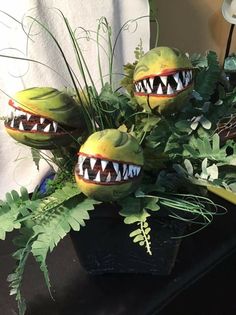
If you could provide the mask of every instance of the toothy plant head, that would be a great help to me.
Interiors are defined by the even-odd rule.
[[[143,162],[144,164],[142,149],[136,139],[129,134],[115,129],[109,129],[97,132],[96,132],[90,136],[82,146],[78,154],[78,162],[75,169],[75,176],[79,187],[84,194],[97,200],[106,201],[116,200],[129,194],[134,191],[141,177]]]
[[[192,64],[186,55],[177,49],[166,47],[158,47],[149,51],[140,59],[135,68],[134,73],[134,94],[137,101],[144,108],[150,107],[153,111],[157,111],[160,113],[168,113],[177,110],[181,107],[188,96],[191,92],[193,87],[193,81]]]
[[[83,126],[81,116],[79,105],[67,94],[50,87],[36,87],[20,91],[15,94],[14,98],[9,101],[9,105],[11,108],[11,116],[5,122],[5,127],[8,134],[16,140],[26,145],[40,149],[51,149],[60,146],[66,145],[72,142],[73,136],[80,134]]]

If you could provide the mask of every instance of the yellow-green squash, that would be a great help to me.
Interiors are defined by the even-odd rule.
[[[108,129],[96,132],[89,137],[86,142],[82,145],[78,154],[78,162],[75,168],[75,177],[78,185],[82,192],[88,197],[103,201],[113,201],[125,197],[136,189],[141,177],[143,164],[144,162],[142,149],[136,139],[128,133],[122,132],[116,129]]]
[[[149,51],[140,59],[135,68],[133,80],[134,80],[134,94],[137,101],[141,106],[145,108],[149,107],[154,111],[164,114],[179,110],[184,104],[189,95],[192,91],[193,87],[193,67],[189,59],[186,54],[175,48],[163,47],[158,47]]]

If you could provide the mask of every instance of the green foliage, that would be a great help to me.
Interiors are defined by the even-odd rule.
[[[134,95],[133,88],[133,78],[134,72],[137,62],[137,61],[133,63],[127,63],[127,64],[123,66],[124,75],[125,75],[123,79],[122,79],[120,83],[123,88],[127,90],[128,93],[132,96]]]
[[[21,187],[20,191],[21,195],[16,191],[14,190],[10,193],[6,193],[6,201],[0,201],[0,218],[1,222],[0,229],[0,240],[4,240],[7,232],[10,232],[21,227],[20,220],[23,220],[29,216],[30,216],[31,211],[35,210],[39,202],[40,201],[30,200],[29,195],[25,187]]]
[[[40,264],[40,268],[44,274],[45,280],[50,291],[50,285],[46,261],[47,254],[52,251],[62,238],[63,238],[68,234],[71,228],[76,231],[80,230],[81,226],[85,226],[85,220],[89,220],[89,211],[94,209],[94,205],[100,203],[91,199],[81,199],[79,195],[74,195],[74,193],[68,189],[68,185],[66,191],[63,189],[55,192],[53,197],[48,197],[44,205],[43,212],[41,207],[34,217],[35,223],[33,228],[35,240],[32,244],[32,249],[31,251],[36,260]],[[60,195],[64,195],[64,201],[62,202],[62,196],[59,201],[54,197]]]
[[[195,90],[202,96],[205,101],[209,100],[211,96],[214,92],[216,85],[219,80],[221,71],[220,66],[218,62],[216,53],[211,51],[210,51],[207,56],[207,67],[203,68],[201,72],[200,71],[196,77],[195,86]]]
[[[127,64],[123,66],[124,73],[124,77],[121,81],[121,86],[126,89],[129,94],[133,97],[133,77],[135,68],[140,58],[144,55],[144,51],[142,46],[142,42],[140,38],[140,42],[137,47],[136,47],[134,52],[136,60],[132,63],[127,63]]]
[[[208,63],[207,58],[206,56],[198,53],[195,53],[190,56],[190,58],[191,62],[193,66],[193,67],[198,68],[203,68],[207,67]]]
[[[0,239],[3,240],[5,239],[7,231],[8,232],[14,231],[12,230],[15,229],[19,229],[20,227],[20,223],[16,221],[19,214],[17,207],[12,207],[8,205],[8,203],[1,201],[0,202],[0,218],[1,222],[0,229]]]
[[[216,132],[210,139],[206,134],[204,138],[199,138],[191,137],[189,143],[189,144],[184,145],[184,149],[183,156],[200,161],[207,159],[216,162],[216,164],[220,166],[225,165],[232,165],[236,166],[236,144],[233,140],[228,140],[224,145],[220,145],[220,137]],[[229,156],[228,152],[229,148],[231,152]]]
[[[140,38],[140,41],[137,47],[135,48],[134,53],[136,61],[139,61],[140,58],[144,56],[144,53],[145,55],[143,48],[142,41]]]
[[[112,91],[111,87],[109,84],[105,84],[103,88],[102,87],[101,92],[99,96],[102,106],[102,111],[106,112],[109,118],[106,120],[109,122],[106,126],[106,128],[112,128],[116,127],[117,128],[124,123],[126,123],[129,127],[129,129],[134,122],[134,115],[133,117],[131,116],[135,114],[135,109],[133,105],[133,104],[128,96],[117,91],[117,92]]]
[[[24,270],[28,257],[32,254],[38,263],[43,274],[49,291],[51,286],[46,262],[47,256],[71,230],[79,231],[90,218],[89,214],[99,202],[88,198],[80,192],[74,180],[73,170],[77,159],[76,152],[86,136],[95,131],[110,128],[118,128],[135,136],[143,148],[145,162],[142,182],[135,193],[117,202],[121,209],[119,213],[124,217],[124,223],[133,228],[129,235],[133,242],[146,249],[147,253],[151,256],[151,230],[149,222],[153,213],[158,214],[159,209],[169,210],[170,217],[199,225],[200,229],[206,226],[213,220],[217,205],[203,195],[207,193],[206,186],[209,184],[223,187],[236,192],[236,143],[232,140],[226,140],[223,144],[218,121],[225,123],[226,130],[231,122],[230,131],[234,129],[236,90],[228,92],[222,82],[221,71],[215,52],[210,52],[205,56],[195,54],[190,57],[195,69],[194,73],[195,89],[181,110],[168,116],[164,116],[139,107],[133,95],[133,75],[137,62],[144,54],[141,40],[134,52],[135,62],[124,65],[124,77],[120,84],[127,90],[126,94],[113,88],[113,64],[118,37],[116,37],[112,46],[112,30],[105,17],[100,19],[95,41],[97,45],[99,71],[101,82],[101,93],[97,90],[76,36],[67,19],[59,9],[58,11],[68,32],[69,38],[83,82],[79,82],[76,72],[71,69],[59,42],[48,28],[35,18],[28,17],[35,24],[41,27],[52,40],[57,48],[64,62],[73,86],[68,92],[79,103],[86,126],[84,134],[69,147],[63,148],[58,147],[52,152],[52,156],[34,149],[30,150],[38,170],[40,159],[44,159],[49,165],[56,164],[59,169],[54,179],[47,182],[45,194],[35,191],[31,197],[25,188],[21,188],[20,194],[15,191],[7,194],[5,201],[0,201],[0,239],[5,239],[6,233],[18,228],[20,234],[14,241],[18,249],[14,254],[17,264],[15,270],[8,278],[12,294],[16,295],[20,315],[25,313],[25,302],[21,294],[21,287]],[[102,47],[99,41],[102,37],[108,44],[109,83],[105,82],[100,61],[100,54]],[[128,28],[128,23],[125,23],[119,33]],[[101,32],[103,27],[106,31],[106,39]],[[94,32],[87,32],[88,39]]]
[[[236,54],[234,53],[232,54],[225,59],[224,65],[224,69],[225,71],[229,71],[230,73],[230,71],[235,72],[236,70]]]
[[[25,303],[21,293],[21,287],[25,265],[28,257],[31,253],[39,264],[49,291],[51,287],[50,283],[48,270],[46,262],[47,254],[53,250],[60,240],[64,238],[71,228],[78,232],[82,226],[85,226],[85,221],[89,219],[89,211],[93,210],[95,205],[101,203],[85,197],[80,193],[75,183],[67,182],[64,186],[55,190],[51,195],[40,200],[30,200],[26,190],[24,189],[21,190],[21,196],[14,191],[7,195],[8,206],[12,206],[13,210],[11,214],[15,214],[14,219],[12,216],[12,222],[11,230],[14,223],[16,229],[21,227],[20,231],[21,235],[14,240],[19,249],[13,255],[17,260],[17,265],[13,273],[7,278],[10,283],[11,294],[16,295],[16,299],[19,307],[20,315],[23,315],[25,311]],[[19,214],[21,217],[21,225],[16,219]],[[5,230],[9,225],[6,225]],[[13,211],[15,210],[16,215]],[[16,211],[17,206],[18,211]]]
[[[118,201],[118,202],[121,207],[119,214],[124,217],[124,224],[135,224],[139,227],[132,231],[129,236],[132,238],[134,243],[138,243],[141,246],[145,246],[146,250],[149,255],[152,255],[151,248],[151,239],[150,232],[151,230],[148,224],[147,220],[150,215],[147,210],[156,211],[160,209],[158,203],[158,197],[154,196],[150,196],[146,197],[146,195],[140,191],[135,197],[128,197]]]
[[[38,171],[39,169],[39,163],[41,158],[40,151],[34,148],[31,148],[31,152],[32,158],[37,168]]]
[[[146,220],[144,221],[137,222],[137,224],[138,228],[130,233],[129,236],[134,239],[133,240],[134,243],[138,243],[141,246],[145,246],[146,250],[149,255],[152,255],[151,248],[151,242],[150,237],[151,239],[150,233],[151,229],[149,226],[147,221]]]
[[[13,273],[9,275],[7,281],[8,279],[10,290],[10,295],[15,295],[18,306],[19,311],[19,315],[24,315],[26,310],[26,305],[25,300],[22,296],[21,291],[21,287],[23,279],[24,271],[26,264],[28,258],[31,251],[31,247],[33,239],[32,236],[32,232],[26,229],[27,230],[23,229],[21,230],[21,234],[16,240],[19,248],[13,255],[13,256],[17,261],[17,265]]]

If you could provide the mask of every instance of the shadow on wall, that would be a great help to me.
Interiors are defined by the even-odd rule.
[[[202,53],[208,50],[213,50],[217,52],[221,62],[223,58],[225,50],[225,44],[227,40],[229,25],[224,19],[221,13],[221,8],[223,0],[203,0],[199,1],[193,0],[172,0],[171,5],[165,0],[156,0],[155,4],[157,13],[158,21],[160,25],[160,33],[158,46],[172,46],[191,53],[195,52]],[[236,50],[236,40],[232,44],[232,49]],[[154,23],[152,23],[151,28],[154,33]],[[152,46],[154,43],[154,38],[152,38]]]
[[[221,13],[221,12],[218,11],[213,13],[209,20],[209,28],[213,39],[216,45],[220,48],[218,51],[218,55],[221,62],[223,62],[227,40],[228,35],[230,28],[230,24],[225,21]]]

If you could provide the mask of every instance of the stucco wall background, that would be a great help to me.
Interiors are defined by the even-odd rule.
[[[149,21],[149,6],[147,0],[136,0],[136,5],[126,0],[78,0],[59,1],[55,0],[16,0],[6,1],[0,0],[0,54],[30,58],[44,63],[59,72],[61,76],[40,64],[0,57],[0,116],[6,116],[8,109],[7,102],[17,91],[36,86],[49,86],[60,89],[71,86],[68,73],[59,51],[49,35],[35,23],[31,25],[32,21],[26,16],[33,16],[49,27],[59,42],[71,67],[79,77],[79,72],[74,53],[68,37],[68,33],[62,19],[55,8],[60,9],[68,19],[72,28],[82,27],[88,30],[96,31],[99,19],[104,15],[111,25],[114,39],[124,23],[142,16],[148,17],[138,21],[137,31],[135,22],[130,24],[130,28],[123,31],[117,42],[114,59],[114,73],[122,73],[123,64],[133,61],[134,55],[134,50],[142,37],[145,52],[149,49],[150,32]],[[4,198],[7,191],[18,190],[24,185],[31,192],[49,170],[48,164],[42,158],[38,171],[31,157],[30,148],[19,144],[8,136],[4,128],[3,120],[0,120],[0,199]],[[81,29],[77,29],[77,35],[83,38],[81,47],[95,84],[99,85],[99,77],[96,42],[87,40],[84,33],[80,34]],[[108,64],[105,52],[101,54],[103,75],[108,74]],[[27,37],[23,30],[21,25],[9,17],[11,16],[23,22],[25,32],[30,31],[31,39],[27,41]],[[115,75],[114,79],[122,78]],[[104,49],[106,45],[102,42]]]
[[[223,18],[221,11],[223,0],[153,0],[154,8],[157,14],[158,20],[160,26],[159,39],[158,45],[163,46],[173,46],[190,53],[196,52],[203,53],[208,50],[212,50],[216,51],[221,62],[223,61],[228,33],[231,25]],[[236,31],[235,29],[232,40],[231,52],[236,52]],[[151,22],[152,46],[154,42],[155,25]]]

